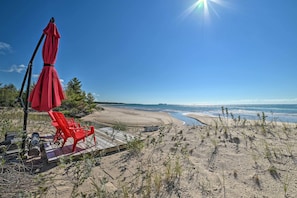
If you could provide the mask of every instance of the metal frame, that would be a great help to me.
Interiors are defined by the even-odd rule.
[[[29,103],[28,99],[29,97],[30,89],[32,74],[33,61],[42,41],[44,38],[45,34],[43,33],[40,38],[30,60],[27,68],[26,73],[24,77],[17,101],[20,102],[24,112],[23,127],[22,146],[22,154],[25,154],[26,147],[27,131],[27,125],[28,115]],[[26,82],[27,80],[27,83],[25,101],[24,101],[22,96]],[[54,22],[56,20],[52,17],[50,20],[50,22]]]

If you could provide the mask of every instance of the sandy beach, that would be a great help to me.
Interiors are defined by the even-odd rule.
[[[85,117],[80,120],[108,125],[112,125],[118,122],[124,123],[129,127],[128,132],[144,139],[143,141],[136,141],[131,143],[127,150],[93,158],[86,158],[68,163],[61,162],[56,164],[43,164],[37,177],[47,178],[41,183],[45,190],[42,197],[174,197],[262,197],[297,197],[297,149],[296,145],[297,139],[297,126],[292,124],[257,121],[231,120],[224,118],[220,119],[201,115],[187,115],[203,122],[205,126],[185,126],[179,121],[162,112],[152,112],[104,107],[104,111],[99,111]],[[159,131],[149,132],[143,132],[143,126],[160,126]],[[49,127],[47,130],[54,132],[54,128]],[[38,124],[33,127],[39,128]]]
[[[171,117],[168,113],[162,112],[158,112],[144,111],[129,109],[121,108],[117,108],[104,106],[104,110],[102,111],[97,111],[90,115],[86,116],[82,118],[83,121],[87,121],[94,122],[105,125],[113,125],[119,123],[125,124],[126,125],[130,127],[134,127],[155,126],[160,126],[167,125],[173,123],[177,125],[183,124],[183,122],[175,118]]]

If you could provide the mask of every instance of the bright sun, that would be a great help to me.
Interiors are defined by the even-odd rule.
[[[225,7],[227,4],[226,0],[198,0],[194,3],[183,12],[182,17],[182,18],[186,18],[187,17],[191,14],[195,12],[198,12],[198,14],[203,14],[203,18],[208,21],[210,18],[210,13],[215,14],[218,18],[219,16],[219,15],[215,8],[216,8],[216,5],[223,6]],[[211,12],[209,11],[210,9],[211,11]]]

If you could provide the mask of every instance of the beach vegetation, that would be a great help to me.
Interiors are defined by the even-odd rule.
[[[232,111],[230,114],[231,118],[233,121],[236,127],[237,123],[237,120],[233,114]]]
[[[135,155],[139,155],[144,148],[145,144],[143,140],[139,137],[136,137],[131,140],[127,140],[128,144],[127,142],[127,148],[130,154],[130,155],[134,156]]]
[[[271,116],[268,117],[270,118],[269,125],[273,128],[275,128],[277,125],[277,119],[274,115],[273,112],[269,112],[271,113]]]
[[[263,111],[260,115],[260,113],[257,113],[257,116],[260,122],[260,124],[265,126],[266,124],[266,120],[268,116],[267,117]]]
[[[18,105],[18,103],[16,103],[16,99],[17,99],[19,93],[18,92],[17,88],[13,84],[3,85],[0,82],[0,107],[17,107]]]
[[[170,192],[179,185],[180,177],[181,179],[183,169],[180,161],[180,157],[177,155],[170,157],[169,155],[163,165],[165,166],[164,181],[164,182],[166,189],[167,192]]]
[[[285,178],[283,182],[284,197],[287,198],[288,196],[288,190],[290,182],[289,174],[290,174],[288,170],[287,169],[287,173]]]
[[[288,154],[289,157],[293,157],[293,148],[295,145],[296,144],[288,143],[286,145],[286,150]]]
[[[127,184],[126,183],[122,183],[118,185],[121,186],[121,190],[120,195],[122,195],[123,198],[129,198],[130,197],[129,194],[131,194],[131,193]]]
[[[223,120],[220,114],[219,115],[219,120],[222,126],[224,124]]]
[[[177,156],[175,159],[175,163],[174,170],[175,176],[176,178],[180,178],[182,174],[182,166],[180,162],[180,158]]]
[[[61,111],[66,115],[71,117],[75,117],[79,118],[89,114],[92,113],[96,106],[94,97],[91,93],[87,93],[83,90],[82,89],[82,85],[81,81],[77,78],[75,77],[67,83],[66,90],[65,88],[66,99],[62,101],[62,105],[56,109],[60,111]]]
[[[229,116],[236,121],[228,125],[223,121],[228,130],[225,132],[219,121],[217,126],[182,127],[172,125],[160,127],[158,132],[141,134],[147,138],[140,137],[138,130],[134,129],[135,138],[131,139],[127,137],[127,149],[115,155],[106,155],[107,151],[100,152],[100,156],[93,154],[85,155],[79,159],[63,157],[58,163],[49,167],[47,171],[40,172],[36,170],[45,168],[42,164],[35,168],[35,164],[22,161],[18,163],[1,158],[0,169],[1,178],[0,185],[0,190],[12,197],[61,197],[63,192],[68,191],[68,197],[191,197],[190,193],[195,192],[191,195],[210,197],[230,197],[239,193],[230,186],[235,182],[246,189],[253,196],[255,186],[261,190],[261,195],[268,197],[274,196],[280,196],[290,197],[296,194],[296,190],[292,187],[295,181],[296,169],[287,167],[295,167],[295,161],[294,156],[295,152],[296,130],[295,125],[286,124],[286,131],[290,133],[290,139],[279,138],[273,135],[266,137],[254,132],[259,130],[263,122],[262,115],[258,125],[252,124],[241,128],[244,119],[234,118],[228,110]],[[3,134],[8,130],[21,130],[22,120],[19,115],[21,110],[13,110],[11,111],[0,111],[0,129]],[[46,131],[50,124],[50,119],[42,114],[31,113],[29,123],[32,131]],[[284,125],[273,125],[267,121],[264,128],[274,134],[280,133],[283,137]],[[114,126],[114,130],[131,130],[128,126],[120,124]],[[240,149],[240,140],[245,141],[245,149]],[[116,190],[112,191],[109,186],[111,182]],[[217,136],[216,130],[220,136],[226,135],[226,139]],[[279,184],[277,189],[276,185],[271,185],[271,181]],[[228,115],[224,107],[224,116]],[[234,151],[234,142],[238,148]],[[13,190],[16,184],[20,188]],[[84,186],[88,186],[88,190],[84,190]],[[13,189],[8,192],[7,188]]]
[[[260,113],[262,114],[258,113],[257,112],[258,122],[256,122],[256,126],[257,125],[261,127],[261,131],[264,136],[268,135],[267,134],[267,132],[266,128],[267,124],[266,121],[268,116],[266,116],[264,112]]]
[[[278,152],[277,154],[277,149],[273,147],[272,149],[274,157],[276,158],[274,159],[278,159],[279,157]]]
[[[225,108],[225,112],[227,113],[225,113],[227,118],[227,122],[228,124],[229,113],[228,108]]]
[[[109,194],[106,189],[106,187],[107,179],[105,177],[101,178],[103,179],[99,178],[99,182],[95,181],[95,178],[92,177],[90,180],[91,180],[91,184],[93,187],[95,192],[93,193],[94,197],[103,198],[105,198],[109,196],[108,194]]]
[[[281,178],[280,177],[275,166],[271,165],[268,169],[269,172],[272,177],[277,180]]]
[[[7,111],[1,110],[3,111],[0,111],[1,116],[0,123],[0,138],[3,139],[5,135],[6,132],[13,130],[13,126],[14,126],[11,119],[10,120],[8,114],[11,112]]]
[[[216,136],[219,129],[218,121],[216,120],[214,120],[215,126],[215,134]]]
[[[144,197],[151,197],[152,189],[152,172],[150,168],[149,170],[147,170],[144,177],[145,177],[144,179],[145,181],[144,186],[145,184],[144,188],[144,191],[142,192]]]
[[[223,125],[224,127],[224,125],[228,126],[229,116],[229,111],[227,107],[222,106],[221,109],[222,114],[223,118],[220,119],[220,120]],[[220,118],[220,115],[219,116]]]
[[[265,149],[264,150],[264,155],[266,159],[268,159],[269,162],[271,162],[272,158],[272,154],[269,147],[268,143],[264,140],[263,139]]]
[[[160,174],[156,171],[154,174],[154,178],[153,178],[155,190],[156,190],[156,195],[158,196],[160,194],[162,186],[162,179],[161,174]]]
[[[283,132],[286,136],[287,140],[289,137],[289,126],[288,128],[287,123],[282,123],[282,126]]]
[[[201,195],[204,197],[205,196],[210,196],[211,194],[211,184],[209,180],[207,179],[209,178],[202,178],[198,185],[199,185],[201,191]]]
[[[112,127],[114,130],[125,131],[127,130],[127,125],[123,123],[119,122],[116,122]]]
[[[221,108],[222,115],[225,116],[225,109],[223,105]]]
[[[246,125],[247,120],[248,119],[244,118],[242,123],[242,127],[245,127]]]
[[[73,117],[81,117],[90,114],[96,107],[95,100],[94,96],[90,93],[86,93],[82,88],[82,84],[80,80],[75,77],[67,83],[66,89],[64,90],[66,95],[66,99],[62,101],[62,105],[56,109],[65,113],[65,115]],[[4,85],[0,82],[0,107],[21,107],[17,100],[20,92],[13,84]],[[28,95],[24,92],[21,96],[23,101],[27,101],[26,100],[25,96]],[[32,90],[35,84],[31,84],[30,89]]]
[[[164,162],[165,168],[166,166],[165,173],[165,182],[168,183],[170,182],[173,176],[172,174],[172,170],[171,165],[172,167],[171,160],[171,159],[172,158],[168,157],[167,161]]]
[[[242,119],[240,115],[237,116],[237,119],[231,112],[230,114],[232,119],[234,123],[234,126],[237,127],[239,126],[244,127],[246,123],[246,118]]]

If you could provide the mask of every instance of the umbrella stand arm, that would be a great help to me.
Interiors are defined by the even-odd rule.
[[[23,80],[20,92],[19,91],[19,95],[17,99],[17,102],[20,102],[22,108],[26,107],[25,106],[24,102],[22,98],[23,90],[25,85],[25,81],[26,82],[29,71],[29,67],[27,67],[26,73]]]
[[[42,34],[41,38],[40,38],[34,51],[31,58],[26,71],[22,84],[17,101],[21,103],[22,108],[25,108],[25,106],[22,96],[24,89],[27,78],[28,78],[28,79],[29,89],[30,87],[30,83],[29,81],[31,81],[31,76],[33,63],[35,56],[42,41],[44,37],[44,34]],[[26,100],[28,100],[29,95],[27,94],[25,95],[27,95]],[[28,94],[28,85],[27,87],[27,92]],[[29,74],[29,79],[28,77]]]
[[[42,34],[33,53],[29,63],[27,69],[25,76],[23,80],[21,89],[18,96],[17,101],[20,102],[24,112],[23,129],[22,153],[24,154],[25,150],[25,144],[27,137],[27,123],[28,115],[29,101],[28,101],[30,89],[32,72],[32,68],[34,59],[36,54],[43,39],[45,35],[43,34]],[[24,102],[22,97],[24,88],[26,81],[27,79],[27,86],[26,91],[25,102]]]

